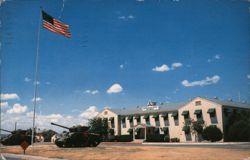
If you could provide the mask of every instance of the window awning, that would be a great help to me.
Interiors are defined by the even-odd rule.
[[[168,132],[169,128],[168,127],[164,127],[160,129],[163,130],[161,131]]]
[[[190,127],[188,126],[183,126],[182,131],[186,132],[184,133],[189,133],[190,131]]]
[[[134,117],[135,119],[139,119],[141,117],[139,115],[135,115]]]
[[[172,115],[172,117],[174,117],[178,116],[178,112],[173,112]]]
[[[150,118],[149,117],[149,115],[144,115],[144,119]]]
[[[133,131],[132,127],[131,129],[130,127],[127,132],[129,133]]]
[[[133,116],[128,116],[128,120],[132,120],[133,118]]]
[[[161,116],[164,117],[168,117],[168,113],[162,113]]]
[[[183,111],[182,114],[184,116],[188,115],[189,113],[189,111]]]
[[[110,117],[109,120],[114,120],[114,117]]]
[[[209,109],[208,109],[207,113],[209,113],[210,114],[215,113],[215,108],[211,108]]]
[[[154,113],[153,118],[158,118],[159,116],[159,114],[155,114]]]
[[[201,114],[202,112],[202,110],[200,109],[196,110],[195,110],[194,114]]]

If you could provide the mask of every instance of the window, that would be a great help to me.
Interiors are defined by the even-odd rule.
[[[155,124],[156,126],[160,126],[159,116],[155,118]]]
[[[186,125],[190,125],[191,123],[189,112],[190,111],[183,111],[182,114],[184,117],[184,121]]]
[[[115,128],[114,119],[112,119],[111,122],[111,127],[114,128]]]
[[[150,122],[149,117],[145,119],[147,125],[150,125]]]
[[[178,116],[178,112],[176,112],[178,111],[174,112],[173,111],[172,116],[174,120],[175,126],[178,126],[179,125]]]
[[[198,110],[195,110],[194,114],[196,115],[197,121],[202,121],[203,119],[202,110],[200,109],[196,109]]]
[[[130,119],[130,127],[131,127],[135,126],[133,124],[133,119]]]
[[[163,117],[164,119],[164,126],[169,126],[169,121],[168,116]]]
[[[139,115],[135,115],[134,118],[136,119],[137,123],[137,124],[141,124],[141,119]]]
[[[156,126],[160,126],[159,115],[160,114],[154,114],[153,117],[155,120],[155,124]]]
[[[196,101],[195,104],[195,106],[200,106],[201,105],[201,101]]]
[[[210,115],[211,123],[211,124],[215,124],[218,123],[217,119],[216,112],[215,108],[211,108],[206,112]]]
[[[123,129],[124,128],[126,128],[126,120],[124,116],[121,121]]]
[[[106,111],[105,110],[104,115],[107,115],[108,113],[108,111]]]

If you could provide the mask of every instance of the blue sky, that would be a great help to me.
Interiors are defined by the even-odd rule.
[[[39,23],[40,5],[50,15],[70,25],[72,35],[69,39],[41,28],[40,40],[39,81],[39,95],[40,99],[38,112],[45,114],[63,114],[76,115],[90,106],[95,106],[99,112],[104,106],[117,107],[126,107],[146,104],[148,100],[160,102],[181,102],[197,96],[210,97],[217,96],[222,99],[229,99],[238,100],[239,93],[242,100],[250,102],[249,89],[250,75],[249,70],[250,64],[249,46],[250,42],[249,1],[240,1],[194,0],[190,1],[178,0],[137,0],[123,1],[111,0],[107,1],[101,0],[84,1],[78,0],[44,0],[40,1],[16,0],[2,2],[1,9],[1,66],[2,94],[12,94],[13,97],[3,101],[8,103],[9,110],[17,103],[27,107],[27,111],[32,111],[33,86],[37,35]]]

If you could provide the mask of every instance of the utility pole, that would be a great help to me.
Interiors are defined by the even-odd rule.
[[[241,101],[241,96],[239,91],[238,93],[238,99],[240,103]]]
[[[17,127],[17,122],[15,122],[15,132]]]

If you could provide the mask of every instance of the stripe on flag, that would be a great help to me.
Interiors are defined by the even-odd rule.
[[[47,14],[46,12],[42,11],[43,25],[43,27],[47,29],[52,32],[62,35],[66,36],[64,37],[70,38],[71,36],[71,34],[69,30],[69,25],[65,24],[58,20]]]

